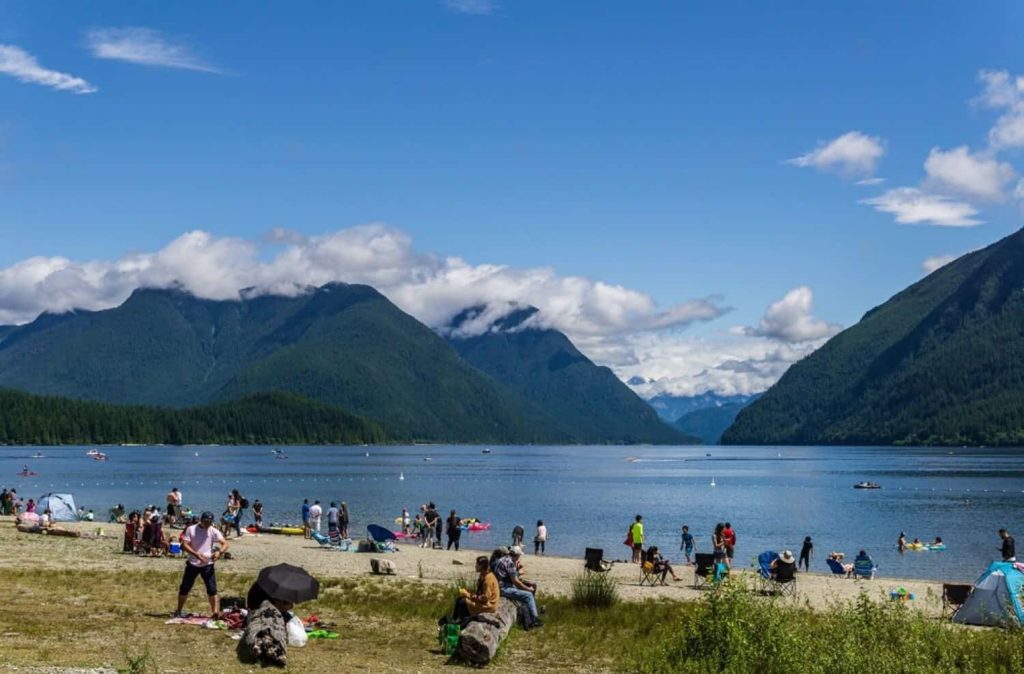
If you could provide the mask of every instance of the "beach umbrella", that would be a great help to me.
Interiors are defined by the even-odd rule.
[[[293,603],[298,603],[317,598],[319,591],[319,582],[303,568],[282,563],[277,565],[263,568],[259,574],[256,583],[270,598]]]

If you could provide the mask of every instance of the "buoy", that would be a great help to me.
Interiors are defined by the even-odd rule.
[[[711,487],[716,487],[716,485],[714,477],[713,477],[710,484]]]
[[[399,480],[404,480],[404,472],[400,472]]]

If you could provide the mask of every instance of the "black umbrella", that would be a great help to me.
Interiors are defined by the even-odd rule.
[[[293,603],[298,603],[317,598],[319,591],[319,582],[306,571],[299,567],[284,563],[264,568],[259,573],[256,583],[270,598]]]

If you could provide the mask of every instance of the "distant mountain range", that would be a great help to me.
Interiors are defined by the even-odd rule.
[[[1024,445],[1024,230],[998,242],[955,260],[865,314],[859,323],[840,333],[814,353],[792,366],[764,396],[740,412],[722,440],[731,444],[807,444]]]
[[[538,310],[532,307],[519,307],[493,324],[481,335],[466,338],[452,337],[448,339],[463,359],[537,405],[554,417],[574,443],[694,443],[699,441],[674,430],[660,420],[653,410],[607,368],[597,366],[579,351],[564,334],[555,330],[525,327]],[[485,308],[475,307],[464,311],[453,319],[448,331],[456,336],[465,322],[476,318]]]
[[[719,444],[723,433],[732,425],[740,411],[755,400],[757,396],[752,396],[742,402],[729,403],[702,408],[684,414],[674,422],[674,426],[686,434],[699,438],[703,444]]]
[[[565,336],[553,331],[518,330],[509,342],[519,346],[508,352],[489,336],[456,344],[467,356],[463,357],[439,335],[396,307],[375,289],[361,285],[331,284],[296,297],[255,296],[233,301],[203,300],[174,289],[138,289],[120,306],[106,311],[45,314],[23,327],[0,329],[0,386],[39,394],[120,404],[183,407],[234,401],[253,394],[274,391],[290,392],[379,424],[388,437],[443,442],[663,442],[684,442],[688,437],[640,411],[644,403],[608,372],[582,357]],[[555,400],[557,391],[581,398],[573,404]],[[551,376],[556,369],[566,369],[573,377]],[[547,362],[547,371],[534,365]]]
[[[673,424],[685,415],[695,411],[731,405],[746,405],[760,394],[748,395],[721,395],[710,391],[705,393],[689,396],[679,396],[668,394],[659,394],[647,400],[648,404],[652,407],[663,420]],[[649,379],[642,383],[650,383]]]

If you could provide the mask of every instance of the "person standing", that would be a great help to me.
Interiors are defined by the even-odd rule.
[[[339,522],[340,512],[336,503],[336,502],[331,501],[327,512],[328,534],[329,537],[332,542],[340,538],[340,533]]]
[[[448,542],[447,549],[450,551],[453,545],[458,552],[461,536],[461,522],[456,512],[456,510],[452,509],[446,523],[447,528]]]
[[[226,537],[231,529],[237,527],[237,523],[239,510],[239,504],[234,492],[228,494],[224,513],[222,516],[222,521],[221,525],[224,530],[223,532]]]
[[[905,532],[901,531],[898,538],[897,547],[899,553],[902,554],[905,552],[907,545],[906,539]]]
[[[177,487],[173,487],[171,491],[167,494],[166,499],[167,514],[169,518],[168,524],[173,527],[177,525],[177,521],[180,516],[180,493]]]
[[[401,516],[402,532],[404,536],[408,537],[410,533],[410,527],[411,523],[408,508],[403,507]]]
[[[258,528],[262,527],[263,523],[263,506],[262,502],[257,498],[253,503],[252,509],[254,518],[255,526]]]
[[[630,531],[632,543],[632,563],[638,564],[642,562],[643,547],[644,539],[644,529],[641,514],[636,514],[634,523],[631,526]]]
[[[1015,543],[1014,539],[1005,528],[1001,528],[998,532],[1002,542],[1000,550],[1003,562],[1016,562],[1015,551]]]
[[[799,569],[802,564],[805,572],[809,572],[809,565],[813,552],[813,544],[811,536],[806,536],[803,543],[801,550],[797,567]]]
[[[684,553],[687,564],[691,564],[695,548],[695,544],[693,535],[689,533],[688,525],[683,525],[681,535],[681,549]]]
[[[304,499],[302,506],[301,512],[304,534],[304,538],[311,539],[310,518],[311,508],[308,499]]]
[[[435,505],[431,502],[427,506],[425,513],[425,520],[427,531],[425,539],[429,548],[441,547],[441,521],[440,516],[436,509]]]
[[[725,541],[726,559],[727,565],[731,568],[733,560],[737,538],[736,533],[729,522],[726,522],[722,533]]]
[[[310,508],[310,516],[311,530],[320,533],[320,528],[322,512],[322,508],[319,500],[315,500],[313,505]]]
[[[545,552],[546,542],[548,534],[547,528],[543,521],[544,520],[538,520],[534,541],[535,549],[535,555],[543,555]]]
[[[249,506],[248,499],[241,494],[238,489],[234,489],[232,493],[237,505],[234,522],[236,534],[236,537],[241,537],[242,535],[241,523],[244,516],[244,512]]]
[[[178,602],[173,617],[183,617],[183,609],[197,577],[201,577],[205,585],[210,608],[214,618],[219,617],[219,605],[215,573],[215,564],[229,548],[229,543],[220,531],[213,527],[214,517],[212,512],[207,511],[202,513],[199,523],[187,527],[182,537],[182,546],[188,556],[178,594]]]
[[[340,534],[342,539],[349,539],[349,531],[350,517],[348,508],[346,503],[343,500],[340,505],[339,514],[339,524]]]
[[[523,526],[518,524],[513,527],[512,533],[512,546],[521,546],[525,535],[525,530]]]
[[[724,526],[722,523],[717,523],[712,536],[713,554],[713,559],[716,564],[724,564],[726,559],[726,542],[723,534]]]

